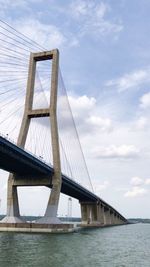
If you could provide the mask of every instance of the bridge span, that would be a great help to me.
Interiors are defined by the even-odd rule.
[[[14,174],[16,178],[17,182],[17,186],[25,186],[44,185],[52,189],[52,180],[54,172],[53,167],[49,165],[20,147],[10,141],[2,136],[0,136],[0,169],[7,171]],[[64,174],[62,172],[62,178],[61,193],[65,194],[71,197],[78,199],[81,204],[83,211],[82,213],[83,217],[83,223],[89,223],[112,224],[110,223],[117,224],[126,223],[127,221],[119,212],[106,202],[98,196],[81,185],[74,181]],[[85,209],[91,207],[91,211],[93,206],[96,207],[101,208],[101,213],[103,213],[99,222],[98,223],[97,218],[90,218],[90,213],[85,218]],[[94,207],[94,212],[96,211]],[[105,216],[107,213],[107,217]]]

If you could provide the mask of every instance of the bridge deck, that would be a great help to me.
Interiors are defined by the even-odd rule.
[[[53,167],[48,165],[39,159],[29,153],[23,149],[14,144],[8,140],[1,136],[0,137],[0,169],[2,169],[15,174],[21,179],[21,177],[27,177],[25,178],[31,177],[36,179],[38,177],[41,179],[48,177],[50,180],[49,187],[53,186],[52,185],[52,177],[54,172]],[[115,212],[120,215],[121,218],[125,221],[127,220],[117,211],[111,206],[103,200],[96,195],[85,188],[68,177],[66,175],[62,174],[62,183],[61,192],[67,195],[75,198],[79,200],[79,201],[96,202],[101,202],[107,210],[108,208],[114,212]]]

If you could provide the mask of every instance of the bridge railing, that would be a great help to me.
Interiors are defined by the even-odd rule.
[[[6,134],[6,135],[0,132],[0,137],[2,137],[12,143],[17,146],[21,149],[25,151],[31,155],[32,156],[36,158],[44,163],[49,166],[53,168],[52,164],[48,162],[45,161],[42,156],[37,156],[37,155],[33,153],[29,150],[25,148],[20,147],[22,146],[17,145],[17,143]],[[78,182],[72,177],[68,177],[68,176],[67,174],[63,172],[62,175],[63,176],[65,176],[69,179],[75,182],[81,186],[82,186],[82,184]]]
[[[4,135],[4,134],[0,132],[0,136],[12,143],[28,153],[32,156],[33,156],[41,161],[51,167],[54,167],[52,165],[44,160],[42,156],[38,156],[30,151],[26,148],[23,148],[20,146],[12,139],[7,135]]]

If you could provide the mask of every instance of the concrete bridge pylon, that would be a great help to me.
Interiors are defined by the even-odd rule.
[[[58,131],[57,120],[57,100],[58,78],[59,52],[57,49],[54,50],[30,54],[30,59],[28,73],[28,77],[26,93],[26,97],[23,117],[19,135],[18,138],[17,145],[24,148],[26,141],[29,128],[31,120],[35,118],[49,117],[50,120],[52,152],[54,173],[52,180],[52,187],[44,217],[37,221],[37,223],[56,224],[61,223],[57,216],[58,205],[59,201],[62,181],[61,174],[61,167],[59,145]],[[50,87],[50,103],[48,108],[34,109],[33,108],[34,90],[36,70],[36,65],[38,61],[44,61],[46,60],[52,60],[51,84]],[[7,214],[1,222],[16,223],[23,222],[20,216],[18,196],[17,188],[20,184],[20,178],[14,174],[10,174],[8,179],[7,196]],[[21,177],[22,184],[25,185],[30,186],[29,180],[26,180],[26,177],[23,178]],[[39,185],[39,178],[35,178],[34,183],[32,178],[32,185]],[[50,181],[46,184],[49,185]],[[42,185],[45,186],[45,183]]]

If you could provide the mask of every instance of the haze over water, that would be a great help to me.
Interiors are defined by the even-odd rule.
[[[70,234],[34,234],[12,233],[0,233],[0,267],[25,267],[32,266],[41,267],[46,267],[50,266],[55,267],[128,267],[132,266],[137,267],[150,267],[150,224],[133,224],[135,225],[130,225],[111,227],[100,229],[82,230],[76,233]]]

